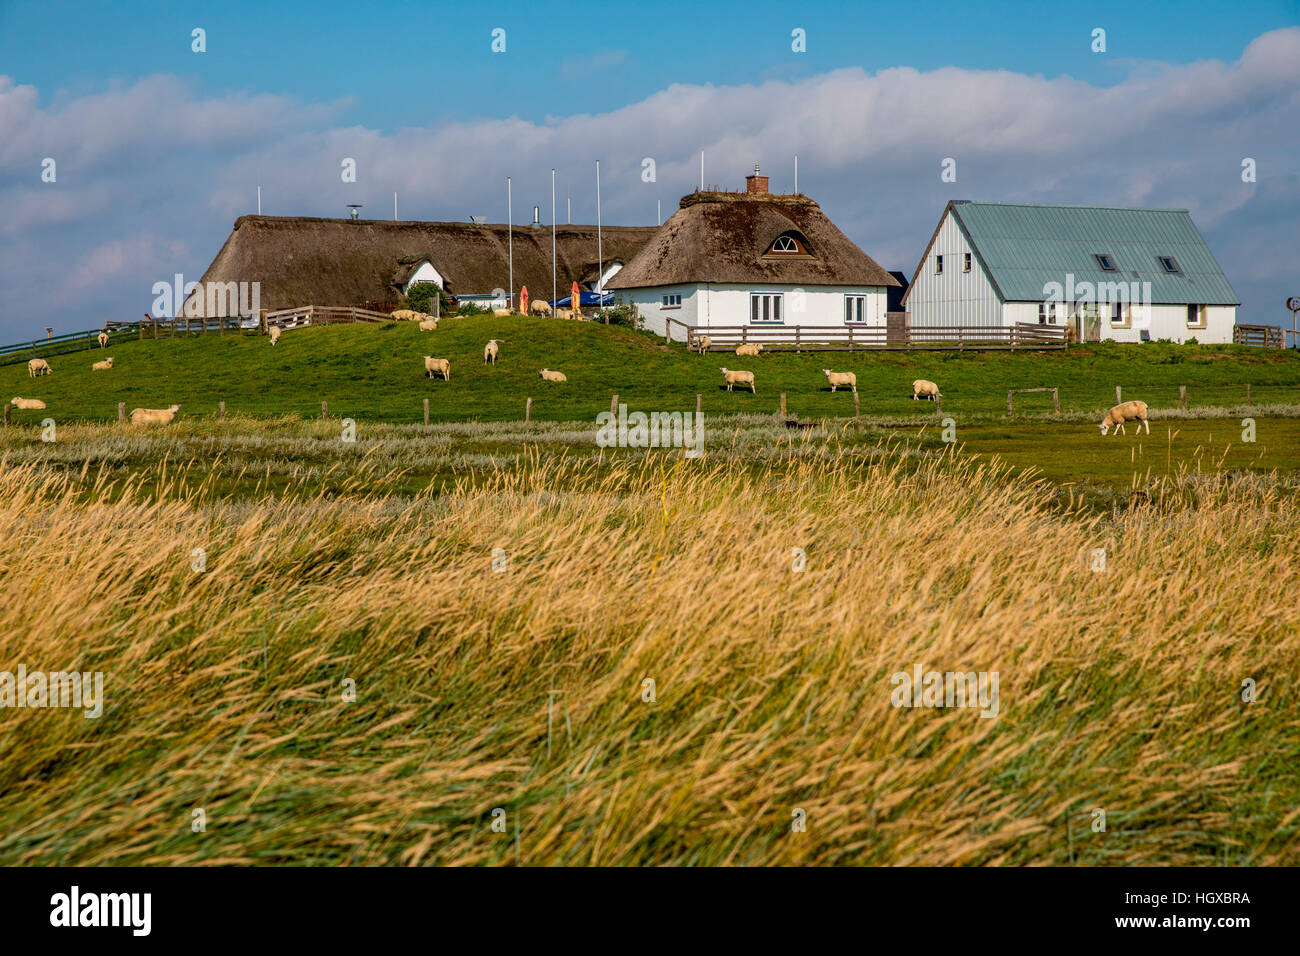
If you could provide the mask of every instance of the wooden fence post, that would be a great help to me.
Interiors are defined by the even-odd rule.
[[[430,417],[429,399],[427,397],[423,399],[423,408],[424,424],[428,428]]]
[[[1054,414],[1059,414],[1060,410],[1059,399],[1059,388],[1055,386],[1052,390],[1053,396],[1053,402]]]
[[[696,418],[698,419],[702,412],[702,395],[699,393],[697,393],[696,398]]]
[[[860,402],[859,395],[854,388],[853,394],[853,398],[855,410],[855,418],[860,417]]]
[[[226,409],[224,400],[219,402],[218,409],[218,417],[220,421],[224,421],[226,416]]]
[[[786,393],[782,392],[780,395],[780,404],[779,413],[781,417],[785,417],[787,413]]]
[[[1116,404],[1122,404],[1122,391],[1121,386],[1117,385],[1115,388]]]
[[[941,414],[941,405],[942,399],[940,394],[936,393],[935,398],[935,415]]]
[[[528,397],[526,401],[525,414],[525,422],[528,423],[531,417],[531,412],[532,398]]]
[[[1246,389],[1246,401],[1249,403],[1251,400],[1251,384],[1247,383],[1245,387]]]
[[[4,426],[5,428],[9,427],[11,416],[11,405],[7,402],[4,407]]]
[[[1186,400],[1187,402],[1186,393],[1187,389],[1185,385],[1181,385],[1179,388],[1179,399],[1180,409],[1186,411]]]
[[[611,415],[617,417],[618,405],[618,393],[613,393],[611,400]]]
[[[119,422],[124,422],[126,418],[125,402],[119,402],[117,408]]]
[[[323,420],[328,418],[328,406],[327,401],[321,401],[321,416],[322,420]]]
[[[1012,390],[1008,390],[1006,398],[1006,413],[1009,417],[1012,413],[1012,398],[1013,392]]]

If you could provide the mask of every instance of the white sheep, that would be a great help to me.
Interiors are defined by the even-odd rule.
[[[564,373],[557,371],[553,371],[545,368],[540,371],[540,377],[544,380],[550,382],[567,382],[567,377]]]
[[[430,331],[437,330],[438,326],[438,320],[434,318],[427,318],[419,322],[419,331]]]
[[[756,357],[760,354],[762,346],[758,343],[741,344],[736,348],[735,353],[738,356]]]
[[[109,337],[107,333],[102,330],[98,335],[98,341],[101,348],[106,348],[109,341]]]
[[[490,340],[486,345],[484,351],[484,358],[485,364],[496,364],[499,350],[499,346],[496,340]]]
[[[1110,408],[1099,427],[1103,436],[1108,434],[1110,427],[1114,426],[1117,434],[1125,431],[1124,425],[1126,421],[1137,420],[1139,434],[1145,424],[1146,434],[1150,433],[1148,417],[1148,405],[1142,401],[1134,400],[1121,403]]]
[[[29,377],[35,377],[40,374],[50,374],[52,370],[46,360],[38,358],[28,361]]]
[[[391,318],[399,320],[409,320],[414,318],[417,314],[415,311],[408,309],[402,309],[391,312]]]
[[[492,314],[496,317],[509,317],[512,313],[510,309],[494,309]]]
[[[172,422],[180,406],[175,404],[164,410],[138,408],[131,410],[130,419],[133,424],[152,424],[167,425]]]
[[[425,356],[425,363],[426,375],[431,378],[436,374],[441,375],[445,381],[449,382],[450,370],[450,364],[448,359]]]
[[[926,396],[937,402],[941,395],[939,391],[939,387],[933,382],[926,380],[916,380],[913,382],[914,400],[919,400],[920,396]]]
[[[752,371],[736,370],[730,370],[726,368],[719,369],[723,374],[727,384],[727,390],[732,391],[734,385],[741,384],[748,384],[753,394],[756,394],[754,376]]]
[[[851,387],[853,392],[856,393],[856,377],[855,373],[849,372],[835,372],[829,369],[822,370],[826,376],[831,387],[831,391],[834,392],[838,386],[847,386]]]
[[[48,406],[42,401],[37,399],[26,399],[18,397],[13,397],[11,404],[20,409],[37,410],[44,409]]]
[[[111,370],[113,367],[113,357],[110,357],[105,360],[93,363],[92,366],[92,370],[96,371],[103,370]]]
[[[276,345],[280,338],[282,333],[280,326],[272,326],[269,332],[270,343],[272,346]]]
[[[574,318],[573,310],[569,308],[557,308],[555,313],[557,318],[568,320],[570,320]]]
[[[529,306],[529,314],[537,316],[552,316],[552,308],[548,302],[539,299],[531,302]]]
[[[710,336],[703,336],[697,341],[696,346],[698,352],[702,355],[712,346],[712,340]]]

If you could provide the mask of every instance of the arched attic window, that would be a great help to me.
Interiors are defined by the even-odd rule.
[[[776,237],[763,255],[781,257],[811,257],[812,255],[805,238],[796,231],[788,231]]]

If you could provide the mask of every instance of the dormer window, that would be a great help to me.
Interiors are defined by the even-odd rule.
[[[768,249],[765,255],[778,256],[811,256],[805,241],[799,235],[792,233],[784,233],[776,238]]]
[[[1113,272],[1118,271],[1116,265],[1112,256],[1108,254],[1096,253],[1093,257],[1101,271],[1106,272]]]

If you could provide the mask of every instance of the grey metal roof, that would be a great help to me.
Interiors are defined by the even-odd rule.
[[[1240,301],[1186,210],[1114,207],[961,202],[949,206],[1004,301],[1035,301],[1043,299],[1045,282],[1066,282],[1066,274],[1073,274],[1075,282],[1151,282],[1151,303],[1237,305]],[[1097,253],[1111,256],[1117,271],[1103,271],[1094,257]],[[1177,274],[1166,273],[1157,256],[1172,256],[1180,270]]]

